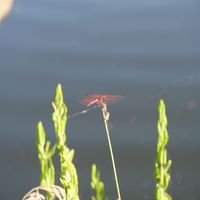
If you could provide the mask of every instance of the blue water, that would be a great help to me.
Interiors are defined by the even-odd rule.
[[[169,191],[172,195],[173,199],[196,200],[200,199],[199,183],[200,175],[199,147],[200,137],[199,132],[200,106],[200,25],[199,2],[195,0],[191,1],[156,1],[133,1],[129,0],[121,1],[109,0],[105,1],[53,0],[16,0],[10,16],[0,26],[0,156],[1,160],[0,171],[0,193],[1,199],[19,199],[30,189],[39,184],[39,166],[35,146],[35,132],[37,121],[42,120],[50,138],[55,141],[51,119],[52,110],[51,105],[57,83],[61,82],[70,113],[76,112],[85,108],[77,102],[80,98],[89,93],[109,93],[126,95],[124,100],[109,106],[111,117],[111,135],[117,166],[123,200],[142,199],[153,199],[153,192],[154,188],[153,173],[157,135],[156,127],[157,113],[157,104],[160,98],[164,98],[168,110],[170,142],[168,146],[170,157],[173,161],[171,172],[172,179]],[[117,199],[108,148],[100,110],[93,110],[86,115],[80,116],[69,120],[67,128],[68,140],[68,145],[76,150],[74,161],[79,174],[80,190],[81,199],[90,199],[91,194],[90,183],[90,167],[93,162],[97,163],[105,183],[108,196],[112,199]]]

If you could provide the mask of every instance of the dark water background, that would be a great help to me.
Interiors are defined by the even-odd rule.
[[[35,132],[37,121],[42,120],[50,139],[54,140],[53,127],[51,120],[51,103],[57,83],[61,82],[70,113],[76,112],[85,108],[77,102],[83,95],[91,93],[98,93],[125,94],[125,100],[109,106],[111,114],[111,135],[117,166],[123,200],[142,199],[153,199],[154,182],[153,175],[157,136],[156,126],[157,116],[157,103],[161,97],[165,100],[168,110],[170,140],[168,146],[170,157],[173,161],[171,172],[172,179],[169,191],[175,200],[200,200],[200,194],[200,97],[200,14],[199,10],[200,4],[198,0],[153,0],[149,1],[141,0],[127,0],[123,1],[105,0],[98,1],[90,0],[16,0],[11,14],[4,23],[0,25],[0,176],[0,199],[20,199],[29,189],[39,184],[39,166],[35,146],[36,136]],[[100,110],[96,110],[70,120],[67,127],[68,145],[76,150],[74,161],[77,167],[79,178],[81,199],[86,200],[90,199],[91,194],[90,183],[90,167],[93,162],[97,163],[106,186],[107,193],[111,200],[116,198],[116,192],[108,148]]]

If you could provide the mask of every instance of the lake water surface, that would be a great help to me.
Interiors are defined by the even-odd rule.
[[[0,171],[1,176],[0,199],[19,199],[30,189],[39,184],[40,171],[35,146],[36,135],[35,131],[38,120],[42,120],[49,138],[55,141],[53,126],[51,120],[52,109],[51,105],[57,83],[62,82],[64,96],[69,108],[69,113],[75,113],[85,108],[77,102],[80,98],[89,93],[122,94],[126,97],[121,101],[109,106],[111,117],[110,121],[111,135],[117,167],[123,200],[144,199],[153,200],[154,184],[153,178],[157,136],[157,104],[160,98],[164,99],[167,106],[170,140],[168,145],[169,155],[173,162],[171,170],[172,179],[168,192],[177,200],[200,200],[200,175],[200,71],[200,21],[199,2],[195,0],[160,1],[130,0],[121,1],[107,0],[96,1],[88,0],[16,0],[11,14],[0,26],[0,156],[1,160]],[[79,176],[81,200],[89,200],[92,192],[90,188],[90,169],[93,162],[97,163],[106,187],[106,191],[111,200],[117,198],[109,151],[102,119],[101,111],[97,109],[81,116],[69,119],[67,127],[68,145],[75,150],[75,162]]]

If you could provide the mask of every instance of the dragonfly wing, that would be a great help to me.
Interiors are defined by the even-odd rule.
[[[80,103],[84,105],[89,107],[90,106],[94,104],[99,104],[103,102],[104,102],[108,104],[109,103],[113,103],[123,98],[123,96],[121,95],[109,95],[95,94],[91,94],[84,97],[84,98],[80,100]]]
[[[113,103],[117,101],[122,99],[124,97],[121,95],[104,95],[105,102],[108,103]]]
[[[98,95],[88,95],[86,96],[82,99],[81,98],[80,103],[84,105],[89,107],[90,106],[93,104],[97,103],[98,101],[98,97],[97,99]]]

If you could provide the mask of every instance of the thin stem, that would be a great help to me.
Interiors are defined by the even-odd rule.
[[[104,103],[102,103],[102,110],[103,114],[104,122],[105,127],[108,141],[110,151],[112,163],[114,174],[116,185],[118,196],[118,200],[121,200],[120,190],[118,180],[116,169],[116,167],[113,153],[112,146],[110,138],[109,130],[108,125],[109,115],[110,115],[108,111],[107,110],[107,105]]]

